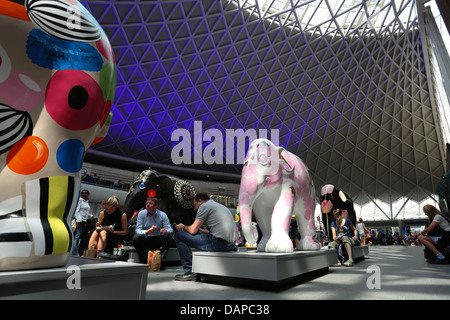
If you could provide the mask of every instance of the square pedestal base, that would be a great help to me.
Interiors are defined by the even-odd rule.
[[[289,278],[326,268],[336,263],[336,251],[332,250],[306,251],[295,251],[291,253],[273,253],[257,252],[255,249],[242,252],[207,252],[197,251],[193,252],[193,272],[199,274],[239,278],[277,282]]]
[[[66,267],[16,271],[0,271],[0,299],[54,299],[58,300],[69,299],[105,299],[112,300],[135,299],[145,299],[148,273],[148,266],[143,264],[120,262],[80,257],[71,257]]]

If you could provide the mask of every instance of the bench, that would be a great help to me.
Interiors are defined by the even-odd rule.
[[[139,258],[135,248],[133,247],[135,246],[128,245],[124,245],[122,246],[118,246],[120,247],[113,252],[116,254],[121,254],[123,250],[124,251],[127,251],[129,255],[129,262],[139,262]],[[180,260],[179,254],[177,248],[169,248],[167,255],[163,260],[163,261],[168,262],[179,262]]]
[[[364,259],[365,257],[365,256],[369,255],[369,246],[365,245],[367,246],[354,246],[352,249],[353,260],[355,261]]]

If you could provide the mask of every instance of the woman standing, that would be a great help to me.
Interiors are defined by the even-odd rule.
[[[92,234],[90,239],[88,249],[93,250],[104,251],[108,248],[113,248],[118,246],[123,240],[127,233],[127,221],[126,214],[121,212],[119,209],[119,200],[117,196],[111,196],[105,203],[105,209],[100,214],[99,219],[96,225],[96,229]]]
[[[87,220],[91,215],[90,211],[91,209],[89,203],[89,198],[90,194],[88,190],[84,189],[80,192],[80,196],[76,210],[74,214],[74,218],[76,221],[76,228],[74,232],[74,238],[73,242],[72,255],[78,255],[78,247],[80,240],[81,236],[86,225]]]
[[[361,245],[364,246],[366,245],[366,230],[367,230],[364,223],[362,218],[359,218],[359,221],[356,226],[357,231],[358,231],[361,242]]]

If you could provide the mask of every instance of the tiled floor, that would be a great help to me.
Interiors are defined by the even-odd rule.
[[[175,281],[174,276],[182,272],[181,266],[173,266],[159,272],[149,272],[146,298],[150,300],[232,300],[236,299],[257,300],[334,300],[338,299],[349,300],[419,300],[450,299],[450,265],[438,265],[426,263],[423,257],[423,247],[380,246],[370,248],[370,255],[352,267],[330,267],[328,273],[306,275],[288,282],[278,287],[269,287],[266,283],[238,281],[229,281],[222,283],[216,279],[204,281]]]

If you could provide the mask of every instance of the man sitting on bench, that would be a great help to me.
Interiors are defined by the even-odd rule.
[[[159,249],[168,239],[168,235],[173,232],[173,230],[166,214],[158,209],[158,199],[154,197],[149,197],[146,201],[145,209],[139,212],[138,214],[135,232],[135,236],[133,238],[133,244],[139,257],[140,263],[147,263],[147,256],[145,256],[145,250],[148,249],[152,250]]]
[[[177,232],[175,234],[174,238],[185,274],[175,276],[175,280],[195,280],[196,276],[192,271],[192,253],[189,247],[204,251],[222,252],[223,251],[233,251],[238,234],[237,228],[233,215],[227,207],[210,199],[206,193],[199,193],[193,198],[194,210],[197,211],[196,218],[192,225],[188,226],[181,224],[176,225]],[[203,225],[206,229],[201,228]]]

